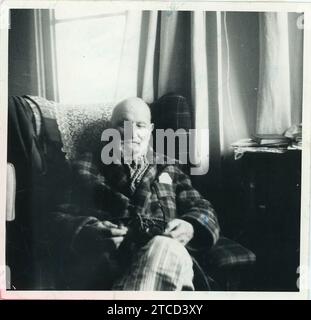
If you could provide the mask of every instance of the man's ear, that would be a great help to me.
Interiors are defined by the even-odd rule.
[[[154,129],[154,123],[151,123],[150,125],[151,131],[150,129],[151,133]]]

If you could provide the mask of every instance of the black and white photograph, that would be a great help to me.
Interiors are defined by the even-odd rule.
[[[2,138],[7,151],[1,165],[5,173],[1,178],[3,185],[4,220],[1,232],[1,271],[6,295],[23,292],[79,292],[83,298],[89,292],[170,292],[241,293],[246,298],[258,293],[298,294],[306,291],[302,279],[308,271],[307,256],[309,236],[309,203],[307,181],[303,182],[303,171],[310,162],[305,149],[305,68],[307,61],[305,37],[305,13],[302,7],[295,9],[274,6],[267,10],[250,6],[210,7],[188,2],[144,6],[122,5],[126,1],[70,1],[65,4],[59,1],[31,6],[31,1],[15,7],[13,0],[5,18],[1,18],[1,31],[6,32],[7,42],[6,50],[1,47],[2,61],[7,60],[6,76],[0,88],[5,98],[0,100],[5,132]]]

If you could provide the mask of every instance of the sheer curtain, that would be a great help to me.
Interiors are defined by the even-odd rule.
[[[190,91],[191,81],[189,76],[190,48],[189,44],[190,38],[190,17],[188,12],[129,11],[127,14],[126,31],[126,35],[124,40],[121,61],[118,76],[118,84],[116,90],[116,101],[132,95],[139,95],[148,102],[152,102],[156,98],[170,91],[177,91],[185,95],[190,98]]]
[[[260,13],[260,69],[258,98],[257,133],[282,133],[293,124],[301,123],[302,85],[302,32],[297,26],[297,22],[298,14],[276,13]]]

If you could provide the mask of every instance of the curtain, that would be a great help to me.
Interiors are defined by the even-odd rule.
[[[9,31],[9,56],[8,65],[9,69],[8,76],[8,91],[9,96],[14,95],[23,95],[27,93],[34,95],[41,94],[40,86],[38,76],[38,63],[36,63],[36,50],[37,34],[34,32],[35,28],[35,14],[33,10],[20,9],[16,10],[11,10],[10,14],[11,24]]]
[[[297,14],[277,13],[260,13],[260,63],[259,86],[258,99],[257,130],[258,133],[277,133],[281,134],[293,124],[301,122],[302,68],[302,31],[297,28]]]
[[[116,101],[123,99],[129,96],[140,96],[147,102],[152,102],[157,98],[170,91],[177,91],[190,98],[190,89],[191,81],[189,76],[190,48],[189,44],[190,36],[190,30],[189,25],[190,17],[188,12],[129,11],[127,14],[126,30],[126,34],[124,38],[123,49],[118,76],[118,84],[116,90]]]
[[[218,85],[219,102],[218,103],[219,112],[220,138],[220,149],[221,155],[229,158],[232,157],[232,150],[230,144],[240,139],[249,137],[254,132],[255,128],[256,110],[259,68],[258,17],[258,13],[228,12],[218,13],[219,26],[218,37],[219,37],[218,46]]]
[[[123,42],[121,58],[119,67],[117,88],[115,101],[121,100],[126,97],[133,96],[137,96],[138,86],[138,76],[142,76],[139,73],[140,44],[141,43],[140,38],[142,27],[142,12],[136,11],[128,12],[127,17],[124,40]]]
[[[9,59],[8,63],[9,67],[9,95],[23,95],[26,93],[32,95],[38,95],[53,100],[57,100],[57,84],[54,64],[55,64],[53,48],[53,30],[50,26],[50,17],[53,13],[53,10],[39,9],[34,10],[26,9],[11,9],[11,26],[9,32],[10,41],[9,42]]]

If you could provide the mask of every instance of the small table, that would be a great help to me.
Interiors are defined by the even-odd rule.
[[[300,231],[300,206],[301,164],[301,150],[295,149],[285,149],[271,148],[272,150],[251,150],[247,148],[239,148],[235,151],[241,182],[239,186],[242,200],[241,209],[244,214],[243,218],[242,227],[244,229],[245,245],[257,255],[257,266],[254,276],[255,290],[274,291],[297,291],[297,269],[299,265]]]

